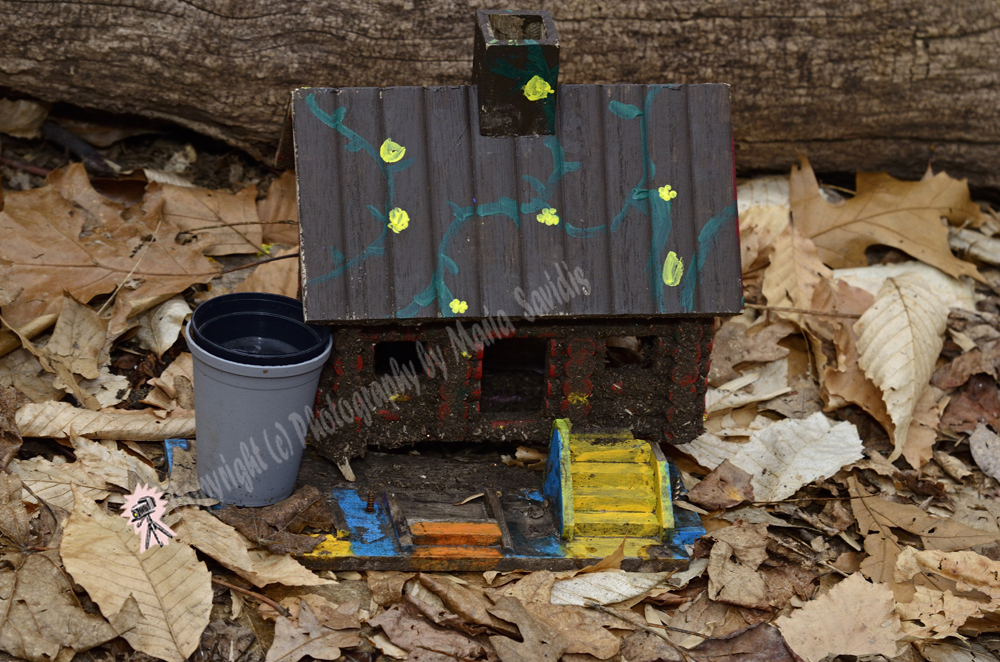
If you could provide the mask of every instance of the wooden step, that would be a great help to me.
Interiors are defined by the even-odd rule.
[[[653,469],[649,464],[631,463],[575,462],[570,466],[574,490],[578,487],[595,487],[612,488],[616,487],[636,489],[652,489],[655,479]]]
[[[574,515],[574,531],[576,536],[618,536],[641,537],[655,537],[660,535],[661,527],[654,512],[586,512],[576,511]]]
[[[574,511],[589,511],[593,512],[610,511],[618,512],[622,511],[651,512],[655,510],[657,502],[656,496],[652,489],[617,488],[574,486],[573,499]]]
[[[632,439],[630,435],[615,436],[594,434],[595,435],[572,435],[570,445],[570,453],[572,462],[634,462],[649,463],[651,455],[648,441]]]
[[[414,521],[410,520],[408,523],[413,545],[445,546],[492,546],[501,544],[502,533],[500,528],[496,522]]]

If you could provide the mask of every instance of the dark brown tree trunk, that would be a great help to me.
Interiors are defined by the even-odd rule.
[[[996,0],[933,2],[926,0],[673,0],[540,0],[527,7],[500,0],[488,6],[550,10],[562,40],[560,83],[628,82],[645,83],[725,82],[731,84],[739,169],[786,169],[799,149],[808,154],[817,170],[888,170],[903,175],[919,175],[927,160],[978,185],[1000,186],[1000,9]],[[474,10],[484,4],[459,0],[112,0],[104,3],[0,0],[0,85],[46,100],[171,120],[261,156],[274,154],[291,89],[298,86],[370,86],[456,84],[470,81]]]

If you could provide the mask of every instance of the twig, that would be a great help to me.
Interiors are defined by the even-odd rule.
[[[152,238],[145,245],[145,249],[140,257],[136,261],[133,267],[117,286],[112,293],[97,312],[99,317],[107,307],[115,298],[118,293],[128,280],[132,277],[139,265],[148,253],[151,245],[157,241],[157,234],[163,219],[161,215],[152,234]]]
[[[744,303],[744,307],[759,310],[796,313],[822,317],[835,317],[855,319],[860,318],[862,315],[841,313],[824,312],[806,309],[788,307],[768,306],[748,303]]]
[[[256,225],[283,224],[294,225],[298,222],[290,220],[281,220],[279,221],[252,221],[227,223],[205,226],[201,226],[181,231],[181,233],[190,234],[196,234],[204,230],[226,228],[238,225]]]
[[[244,594],[262,602],[270,606],[287,618],[290,617],[290,612],[278,603],[259,593],[238,586],[212,576],[212,582],[230,589]]]
[[[51,170],[36,166],[14,159],[0,156],[0,164],[39,176],[46,177],[52,172]]]
[[[217,272],[213,272],[217,275],[222,275],[249,268],[280,260],[299,257],[299,253],[297,251],[296,253],[282,256],[274,257],[258,261],[241,266],[231,268]],[[210,275],[208,274],[190,274],[193,275]]]

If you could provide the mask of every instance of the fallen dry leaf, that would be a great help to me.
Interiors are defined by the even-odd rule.
[[[0,132],[19,138],[37,138],[41,136],[40,128],[47,118],[50,106],[48,104],[28,99],[13,100],[5,98],[0,98]]]
[[[298,298],[300,277],[299,257],[294,257],[266,263],[256,267],[250,275],[236,287],[235,292],[257,292],[277,294],[294,298]],[[277,258],[297,254],[299,249],[295,247],[278,251],[273,257]]]
[[[551,662],[559,659],[570,648],[570,642],[565,636],[546,622],[535,618],[528,612],[520,601],[510,597],[502,597],[490,611],[496,616],[516,625],[521,636],[521,642],[502,636],[493,636],[488,639],[502,662]]]
[[[193,379],[193,359],[191,354],[183,351],[158,377],[147,379],[147,384],[154,387],[141,402],[152,405],[168,411],[179,409],[194,410]]]
[[[797,227],[789,225],[775,240],[770,264],[765,272],[762,288],[763,293],[769,306],[783,308],[809,309],[812,301],[814,292],[820,281],[832,277],[832,271],[821,262],[814,243],[802,234]],[[776,314],[781,317],[799,323],[802,318],[801,313],[777,310]]]
[[[5,471],[10,463],[16,456],[22,444],[22,438],[15,421],[16,412],[18,407],[17,400],[17,394],[14,389],[6,387],[0,387],[0,471]]]
[[[142,206],[144,211],[155,209],[162,205],[163,220],[174,225],[182,232],[194,235],[196,239],[188,245],[205,254],[213,256],[262,252],[262,233],[256,206],[256,186],[250,186],[235,194],[222,190],[210,190],[156,183],[147,186]]]
[[[714,532],[708,536],[716,541],[711,550],[707,570],[709,576],[708,595],[712,600],[754,609],[768,609],[769,605],[765,578],[756,570],[768,557],[766,547],[768,538],[766,525],[738,522],[731,526]]]
[[[893,593],[884,584],[871,584],[857,572],[835,586],[828,592],[788,616],[779,617],[775,623],[791,650],[808,662],[819,662],[828,655],[878,655],[893,657],[896,651],[896,640],[901,631],[899,617],[894,614]]]
[[[459,659],[472,659],[483,653],[483,647],[474,640],[454,631],[436,627],[422,618],[413,614],[403,605],[398,604],[367,622],[372,627],[380,627],[393,644],[413,655],[419,651],[428,652],[435,651]]]
[[[3,315],[14,327],[20,327],[45,314],[56,312],[62,303],[61,293],[65,290],[78,300],[85,303],[97,295],[111,292],[127,278],[132,278],[137,288],[128,291],[129,297],[139,298],[178,293],[194,283],[208,282],[218,270],[195,250],[176,241],[178,230],[161,216],[158,206],[142,217],[123,219],[119,207],[112,220],[101,222],[83,213],[61,194],[54,183],[39,189],[7,194],[4,209],[0,214],[0,260],[13,264],[7,278],[25,287],[15,302],[3,307]],[[63,180],[72,180],[74,190],[85,190],[87,195],[100,198],[90,185],[82,165],[74,164],[59,172]],[[110,218],[106,212],[99,211],[92,216]],[[83,235],[85,221],[89,232]]]
[[[789,350],[776,343],[796,331],[795,325],[789,322],[779,322],[772,324],[756,324],[748,328],[743,322],[735,320],[726,320],[718,330],[713,340],[709,381],[711,385],[717,387],[741,376],[734,369],[735,365],[750,362],[772,362],[788,355]]]
[[[895,611],[900,616],[903,633],[912,639],[943,639],[948,637],[959,636],[958,632],[968,619],[982,616],[982,604],[954,595],[949,591],[939,591],[916,585],[914,595],[909,603],[896,603]]]
[[[706,412],[711,415],[716,412],[743,407],[749,404],[766,401],[787,393],[792,389],[788,384],[788,358],[782,358],[757,369],[750,369],[740,377],[717,388],[708,387],[705,399]]]
[[[194,438],[194,415],[161,418],[141,412],[127,413],[122,411],[112,412],[100,412],[81,409],[64,402],[26,403],[17,411],[16,422],[23,436],[68,439],[70,429],[80,436],[92,439],[109,439],[139,441],[162,441],[169,438]]]
[[[858,334],[859,363],[865,373],[882,392],[884,401],[894,426],[893,434],[894,450],[888,460],[893,461],[901,454],[917,402],[928,384],[943,343],[943,335],[947,321],[947,307],[939,300],[918,280],[901,277],[887,279],[874,303],[856,323],[855,329]]]
[[[368,585],[371,590],[373,600],[382,607],[386,608],[403,601],[403,589],[406,582],[416,576],[415,572],[377,571],[367,571],[366,576]]]
[[[916,261],[906,261],[886,264],[879,264],[863,267],[834,270],[833,277],[839,281],[845,282],[851,286],[866,291],[873,297],[877,296],[887,278],[910,277],[918,277],[929,290],[940,300],[947,303],[950,309],[961,309],[972,313],[976,311],[974,287],[971,281],[963,281],[952,277],[932,266]]]
[[[90,475],[98,476],[108,483],[129,491],[134,489],[137,480],[148,486],[159,486],[159,477],[154,469],[134,456],[117,448],[117,443],[113,441],[97,442],[71,434],[70,441],[77,459],[76,464],[81,464]]]
[[[942,412],[943,402],[946,397],[945,392],[930,384],[916,403],[905,443],[900,453],[915,470],[920,470],[933,456],[933,446],[937,439],[937,432]]]
[[[275,504],[261,508],[244,508],[228,505],[217,512],[218,518],[233,527],[253,542],[277,554],[304,554],[310,552],[320,542],[322,538],[300,534],[307,526],[328,531],[333,525],[332,516],[324,498],[314,486],[306,485],[287,498]]]
[[[469,624],[485,626],[495,631],[512,636],[516,636],[516,629],[489,613],[488,609],[492,606],[483,593],[475,591],[450,581],[436,578],[433,574],[419,573],[416,578],[426,589],[435,594],[448,609]]]
[[[231,570],[253,573],[253,565],[247,550],[247,540],[234,529],[207,512],[196,508],[184,510],[179,521],[173,527],[179,539],[209,556]]]
[[[274,640],[265,658],[265,662],[296,662],[307,655],[315,659],[326,660],[338,660],[341,655],[341,649],[360,645],[360,640],[357,630],[345,630],[333,629],[320,624],[307,602],[302,599],[296,622],[279,615],[275,627]]]
[[[0,570],[0,610],[4,615],[0,625],[0,648],[12,655],[35,662],[72,658],[73,651],[82,652],[116,637],[136,624],[139,614],[134,602],[111,618],[113,625],[100,616],[85,611],[74,593],[70,582],[61,569],[58,553],[53,550],[22,555],[19,550],[32,546],[29,518],[22,500],[22,484],[18,477],[0,473],[0,533],[10,544],[5,552],[5,562]]]
[[[994,542],[1000,538],[1000,533],[992,533],[967,526],[951,519],[931,516],[916,506],[889,501],[870,494],[851,475],[848,482],[852,510],[857,520],[859,533],[865,537],[864,547],[868,557],[862,561],[861,571],[868,578],[891,585],[899,600],[906,601],[912,594],[914,588],[896,584],[894,578],[896,562],[902,548],[898,538],[891,529],[898,528],[919,536],[926,549],[953,551]],[[939,590],[946,590],[947,586],[930,580],[930,585]]]
[[[976,347],[962,354],[947,364],[936,370],[932,378],[932,383],[939,388],[945,389],[957,387],[967,382],[970,377],[975,374],[988,374],[996,380],[1000,378],[1000,340],[995,340],[980,347]]]
[[[896,561],[896,581],[907,581],[919,573],[933,573],[954,581],[958,591],[977,592],[987,596],[992,600],[992,609],[1000,608],[1000,561],[995,561],[973,551],[958,551],[946,552],[934,549],[918,551],[910,547],[905,547]]]
[[[38,403],[53,400],[59,400],[65,395],[65,391],[54,386],[55,375],[45,370],[35,356],[25,349],[21,348],[13,351],[0,358],[0,386],[11,387],[23,394],[33,401]]]
[[[973,431],[981,422],[989,425],[996,431],[1000,431],[1000,394],[996,381],[984,376],[974,375],[968,382],[949,402],[941,419],[941,425],[946,426],[956,431]]]
[[[734,465],[726,459],[692,489],[688,491],[688,499],[693,502],[710,510],[718,510],[734,507],[746,501],[753,501],[753,487],[751,483],[751,475]]]
[[[332,580],[322,578],[306,568],[293,558],[285,554],[276,554],[264,549],[256,549],[252,548],[247,550],[251,561],[252,571],[247,572],[234,567],[229,568],[248,581],[261,588],[271,584],[281,584],[287,586],[315,586],[337,583]]]
[[[33,490],[35,494],[47,504],[73,512],[76,495],[82,495],[89,500],[99,500],[108,497],[111,493],[102,477],[93,475],[89,471],[82,463],[77,462],[57,464],[39,455],[28,460],[14,459],[9,466],[9,470],[21,478],[25,484]],[[26,501],[33,503],[38,503],[34,496],[27,496]]]
[[[984,424],[980,423],[969,437],[969,444],[973,458],[984,473],[1000,481],[1000,436],[989,430]]]
[[[285,171],[281,176],[270,184],[266,197],[257,202],[257,210],[262,229],[263,236],[262,240],[266,243],[276,243],[289,246],[296,246],[299,242],[298,211],[296,180],[294,171]]]
[[[717,662],[800,662],[792,653],[778,629],[766,623],[761,623],[727,636],[708,639],[689,649],[693,659]]]
[[[135,337],[140,347],[154,352],[159,359],[176,341],[179,336],[182,326],[187,316],[191,314],[191,309],[182,296],[175,296],[156,307],[137,316],[136,320],[138,327]]]
[[[570,655],[587,655],[602,659],[612,658],[619,650],[621,645],[619,639],[607,629],[627,630],[633,627],[626,621],[610,613],[595,610],[573,605],[554,605],[534,602],[524,604],[525,610],[538,621],[543,622],[564,636],[569,643],[563,661]]]
[[[552,588],[549,601],[554,605],[567,605],[588,606],[593,604],[606,605],[622,602],[642,595],[657,586],[669,577],[670,573],[648,573],[626,572],[618,570],[584,574],[573,578],[557,581]]]
[[[858,175],[859,192],[838,207],[827,202],[821,196],[815,175],[807,159],[803,156],[800,168],[793,166],[790,178],[790,201],[793,219],[797,228],[814,241],[823,262],[835,268],[867,265],[865,249],[874,244],[881,244],[898,249],[955,277],[964,275],[983,280],[973,265],[955,257],[948,247],[948,229],[939,221],[943,215],[955,223],[980,218],[981,212],[970,199],[967,184],[940,173],[927,182],[904,182],[885,175],[877,178]],[[863,181],[867,186],[861,191]]]
[[[137,601],[141,616],[135,627],[122,635],[134,649],[170,662],[183,662],[198,646],[202,632],[208,624],[212,603],[211,575],[204,563],[199,561],[191,547],[175,540],[162,547],[157,546],[140,553],[140,541],[127,519],[105,513],[90,500],[78,493],[76,506],[66,525],[60,549],[64,564],[76,583],[82,585],[104,614],[119,614],[129,599]]]
[[[683,447],[684,451],[692,455],[705,467],[715,468],[727,459],[735,466],[751,475],[754,498],[758,501],[779,501],[792,495],[801,487],[819,478],[831,476],[844,466],[862,458],[862,445],[855,426],[844,421],[833,425],[822,413],[816,413],[806,419],[789,419],[778,422],[752,434],[748,443],[742,444],[724,441],[709,434],[704,434]]]
[[[100,318],[96,311],[74,299],[71,295],[67,294],[63,298],[62,307],[51,338],[44,348],[43,367],[46,360],[59,361],[72,372],[86,379],[96,379],[100,374],[100,368],[107,365],[110,360],[110,344],[108,340],[108,320]]]

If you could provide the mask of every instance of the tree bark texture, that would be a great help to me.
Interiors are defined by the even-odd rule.
[[[802,150],[820,171],[888,170],[900,176],[918,176],[928,161],[977,185],[1000,186],[1000,4],[995,0],[759,0],[542,0],[516,5],[508,0],[487,4],[481,0],[114,0],[105,2],[0,0],[0,85],[45,100],[170,120],[258,155],[272,155],[280,134],[291,90],[299,86],[372,86],[465,84],[471,79],[475,9],[483,8],[547,9],[553,13],[562,43],[560,83],[634,82],[649,83],[725,82],[731,84],[737,160],[740,171],[786,169]]]

